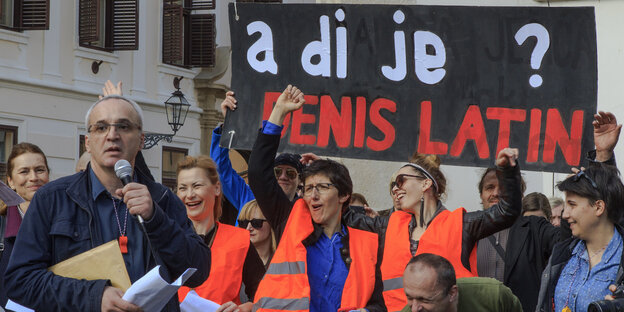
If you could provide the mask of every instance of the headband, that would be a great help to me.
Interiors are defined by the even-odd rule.
[[[428,179],[432,180],[436,192],[440,191],[439,190],[437,182],[433,177],[427,170],[420,166],[416,164],[412,163],[406,163],[400,167],[402,168],[408,166],[412,167],[417,170],[423,173]]]

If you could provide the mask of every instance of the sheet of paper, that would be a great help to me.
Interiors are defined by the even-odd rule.
[[[122,298],[123,299],[141,307],[145,312],[160,311],[189,277],[196,272],[196,268],[189,268],[171,284],[167,283],[161,276],[159,272],[160,266],[156,266],[145,275],[130,286]]]
[[[3,182],[1,180],[0,183],[0,200],[2,200],[7,206],[12,207],[10,206],[15,206],[25,201],[24,199],[19,196],[19,195]]]
[[[180,305],[181,312],[214,312],[221,306],[214,302],[207,299],[201,297],[192,289],[186,296],[184,300]]]
[[[5,307],[8,311],[9,310],[17,312],[35,312],[35,311],[29,308],[23,306],[9,299]]]

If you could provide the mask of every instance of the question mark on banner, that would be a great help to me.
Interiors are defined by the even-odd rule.
[[[525,25],[518,30],[515,35],[515,39],[518,45],[522,45],[528,37],[536,37],[536,44],[532,52],[530,61],[532,69],[537,70],[541,67],[542,60],[550,45],[550,37],[548,31],[543,25],[536,23],[531,23]],[[536,88],[542,85],[543,80],[541,76],[537,74],[535,74],[530,77],[529,82],[532,87]]]

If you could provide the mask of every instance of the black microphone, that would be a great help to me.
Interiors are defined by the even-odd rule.
[[[116,175],[121,181],[124,186],[132,182],[132,177],[133,169],[131,165],[128,161],[124,159],[120,159],[115,163],[114,168]],[[144,220],[143,219],[140,215],[136,215],[140,223],[143,224]]]

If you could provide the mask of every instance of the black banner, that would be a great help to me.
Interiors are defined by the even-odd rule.
[[[313,152],[319,155],[404,162],[415,151],[428,154],[439,154],[445,164],[477,166],[491,166],[499,149],[509,146],[519,148],[522,169],[568,172],[570,166],[577,166],[593,146],[591,121],[597,105],[597,58],[594,8],[497,7],[295,4],[288,5],[270,4],[231,3],[229,8],[232,49],[232,86],[238,101],[238,109],[227,116],[221,145],[241,149],[251,149],[262,119],[267,119],[278,95],[289,84],[297,85],[306,95],[306,105],[286,118],[280,150],[299,153]]]

